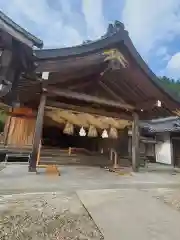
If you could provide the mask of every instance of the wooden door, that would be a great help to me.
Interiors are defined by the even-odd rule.
[[[173,156],[173,163],[175,167],[180,167],[180,139],[172,139]]]

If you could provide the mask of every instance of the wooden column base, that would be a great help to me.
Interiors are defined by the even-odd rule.
[[[37,172],[36,166],[35,168],[30,166],[29,165],[28,172],[38,173]]]
[[[138,166],[134,166],[133,164],[132,168],[133,172],[138,172],[139,170]]]
[[[119,164],[115,163],[113,165],[113,169],[119,169],[120,168]]]

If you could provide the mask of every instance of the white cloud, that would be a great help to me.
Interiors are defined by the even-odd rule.
[[[163,44],[169,42],[175,38],[180,32],[180,11],[178,11],[180,4],[180,0],[158,0],[160,1],[154,0],[125,0],[125,3],[123,11],[122,19],[126,27],[129,31],[131,37],[135,45],[144,57],[148,58],[149,54],[163,43]]]
[[[162,46],[158,48],[156,52],[156,56],[163,56],[167,54],[167,48],[164,46]]]
[[[87,26],[87,32],[90,40],[91,39],[95,39],[103,35],[104,34],[107,27],[107,26],[105,23],[105,21],[103,15],[103,0],[98,0],[94,1],[90,0],[82,0],[82,11],[84,15]]]
[[[180,52],[178,52],[172,56],[167,65],[166,70],[166,75],[170,76],[175,79],[180,79]]]
[[[102,10],[102,0],[96,0],[96,11],[94,11],[94,5],[92,5],[92,1],[86,0],[82,0],[81,9],[72,9],[71,0],[53,0],[53,5],[58,5],[56,6],[51,6],[52,2],[47,0],[0,0],[0,8],[16,22],[29,31],[34,34],[40,37],[44,42],[46,47],[62,47],[76,45],[80,44],[87,39],[87,35],[94,40],[98,36],[100,36],[104,30],[104,22]],[[85,31],[83,34],[83,27],[87,30],[87,34]]]
[[[170,60],[171,56],[168,52],[167,47],[163,46],[161,46],[157,49],[156,54],[157,55],[153,57],[159,57],[160,59],[160,61],[165,61],[166,62]]]

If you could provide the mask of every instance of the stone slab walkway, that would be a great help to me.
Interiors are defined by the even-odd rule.
[[[153,198],[149,192],[138,190],[133,189],[129,190],[120,190],[102,190],[80,191],[77,192],[78,196],[96,223],[103,235],[106,240],[117,240],[121,239],[128,240],[136,239],[151,240],[169,240],[171,239],[176,240],[180,240],[180,230],[179,226],[180,218],[180,213],[176,210],[163,203],[159,199]]]
[[[38,175],[30,174],[28,172],[28,166],[24,165],[11,164],[4,169],[0,171],[0,194],[7,194],[27,192],[37,192],[60,191],[92,190],[99,189],[108,189],[141,188],[161,188],[165,187],[178,188],[180,187],[180,174],[174,175],[167,173],[141,173],[133,174],[133,176],[126,175],[122,176],[115,173],[109,172],[97,167],[69,166],[62,166],[59,168],[62,176],[48,176],[43,173]]]

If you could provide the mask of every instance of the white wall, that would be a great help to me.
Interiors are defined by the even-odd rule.
[[[156,161],[157,162],[165,164],[172,164],[171,145],[170,137],[170,133],[163,133],[158,136],[157,137],[157,141],[158,139],[163,141],[164,142],[160,142],[155,145]]]

